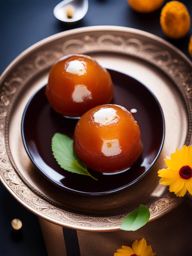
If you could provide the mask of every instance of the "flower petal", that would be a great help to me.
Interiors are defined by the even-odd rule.
[[[163,177],[172,179],[177,178],[178,174],[178,171],[174,171],[170,169],[162,169],[158,171],[158,175],[159,177]]]
[[[182,160],[182,156],[180,150],[177,149],[174,153],[171,154],[170,158],[166,159],[165,161],[168,167],[169,168],[175,170],[176,170],[180,169],[183,164]]]
[[[133,242],[132,247],[135,254],[139,256],[153,256],[155,255],[152,250],[151,246],[148,246],[146,241],[143,237],[141,240],[137,240]]]
[[[165,161],[166,164],[169,169],[176,170],[178,169],[178,162],[176,161],[177,162],[174,161],[170,158],[166,158]]]
[[[165,160],[167,167],[174,170],[178,170],[183,166],[187,165],[192,166],[192,146],[188,146],[184,145],[181,149],[177,149],[173,154],[171,154],[170,158],[168,158]]]
[[[163,169],[158,171],[158,176],[161,177],[160,182],[160,184],[167,186],[173,183],[179,178],[180,178],[177,171],[173,171],[168,169]]]
[[[153,253],[152,247],[148,245],[142,256],[155,256],[155,253]]]
[[[177,179],[174,183],[170,184],[170,189],[169,187],[170,192],[174,192],[177,193],[182,190],[185,185],[185,183],[183,179]]]
[[[190,178],[190,179],[186,181],[186,188],[190,195],[192,195],[192,178]]]
[[[145,250],[147,246],[146,240],[143,238],[142,239],[138,241],[139,240],[134,241],[134,244],[133,242],[132,246],[134,253],[138,255],[142,255]]]
[[[132,248],[127,246],[123,246],[117,250],[114,254],[114,256],[130,256],[134,254],[134,252]]]
[[[183,197],[187,192],[186,186],[184,185],[182,189],[176,193],[175,194],[179,197]]]
[[[187,145],[183,146],[182,151],[182,157],[183,165],[187,165],[192,166],[192,146],[185,146]]]

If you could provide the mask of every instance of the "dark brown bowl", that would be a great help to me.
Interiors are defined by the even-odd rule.
[[[56,113],[50,106],[45,95],[45,86],[41,89],[31,98],[26,107],[23,114],[21,130],[23,142],[26,150],[32,162],[43,175],[51,182],[67,192],[71,192],[87,196],[98,196],[110,194],[120,191],[136,183],[147,174],[154,164],[160,154],[164,141],[165,129],[163,112],[157,99],[143,84],[127,75],[113,70],[109,70],[114,84],[114,98],[112,103],[118,104],[123,106],[129,110],[136,108],[137,112],[133,114],[141,128],[143,147],[144,149],[141,157],[132,167],[121,173],[109,174],[103,174],[88,170],[99,180],[95,181],[89,177],[68,172],[60,168],[53,157],[51,149],[51,140],[53,135],[57,132],[63,133],[72,137],[75,126],[78,120],[66,118]]]

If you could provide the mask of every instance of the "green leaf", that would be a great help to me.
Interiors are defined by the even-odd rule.
[[[135,231],[142,227],[149,221],[150,217],[150,212],[148,208],[144,205],[141,204],[140,206],[131,212],[126,216],[122,219],[121,228],[122,230],[129,231]]]
[[[73,140],[69,137],[63,134],[57,133],[52,137],[52,149],[53,155],[60,167],[65,170],[69,172],[75,173],[81,175],[85,175],[90,177],[94,179],[94,180],[98,180],[90,174],[85,166],[79,161],[74,152],[73,147]]]

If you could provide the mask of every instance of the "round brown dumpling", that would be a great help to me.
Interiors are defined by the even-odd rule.
[[[94,60],[91,57],[83,55],[71,55],[63,58],[53,65],[50,71],[49,75],[48,84],[46,88],[46,94],[49,102],[52,107],[55,111],[60,113],[65,116],[77,117],[81,115],[90,109],[98,105],[108,103],[112,100],[113,94],[113,90],[112,81],[110,75],[107,70],[102,67]]]
[[[112,104],[108,104],[104,105],[98,106],[90,110],[81,117],[76,127],[74,137],[74,148],[76,153],[80,160],[84,162],[87,166],[93,170],[101,172],[117,172],[128,168],[132,166],[134,162],[138,159],[142,152],[141,132],[138,124],[130,112],[123,107]]]

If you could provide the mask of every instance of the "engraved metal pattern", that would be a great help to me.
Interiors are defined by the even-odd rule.
[[[74,53],[87,53],[97,51],[105,51],[116,52],[131,55],[151,63],[163,71],[174,81],[186,100],[185,103],[189,114],[192,109],[192,80],[191,63],[180,53],[174,48],[156,37],[151,36],[147,33],[123,28],[107,27],[97,27],[93,28],[78,29],[71,32],[64,32],[42,41],[25,52],[12,64],[7,69],[2,76],[1,80],[0,95],[0,174],[1,180],[8,189],[19,201],[36,214],[58,224],[85,230],[115,230],[119,228],[121,216],[97,217],[83,216],[79,214],[68,212],[52,205],[48,202],[40,197],[25,185],[11,164],[7,150],[9,143],[5,138],[5,132],[6,118],[17,95],[27,80],[32,78],[35,74],[51,66],[57,59],[66,54]],[[158,199],[149,205],[151,214],[151,219],[154,219],[164,214],[178,205],[178,200],[167,192],[164,197]],[[188,132],[186,140],[186,145],[192,142],[191,138],[192,130],[192,117],[188,114]]]

